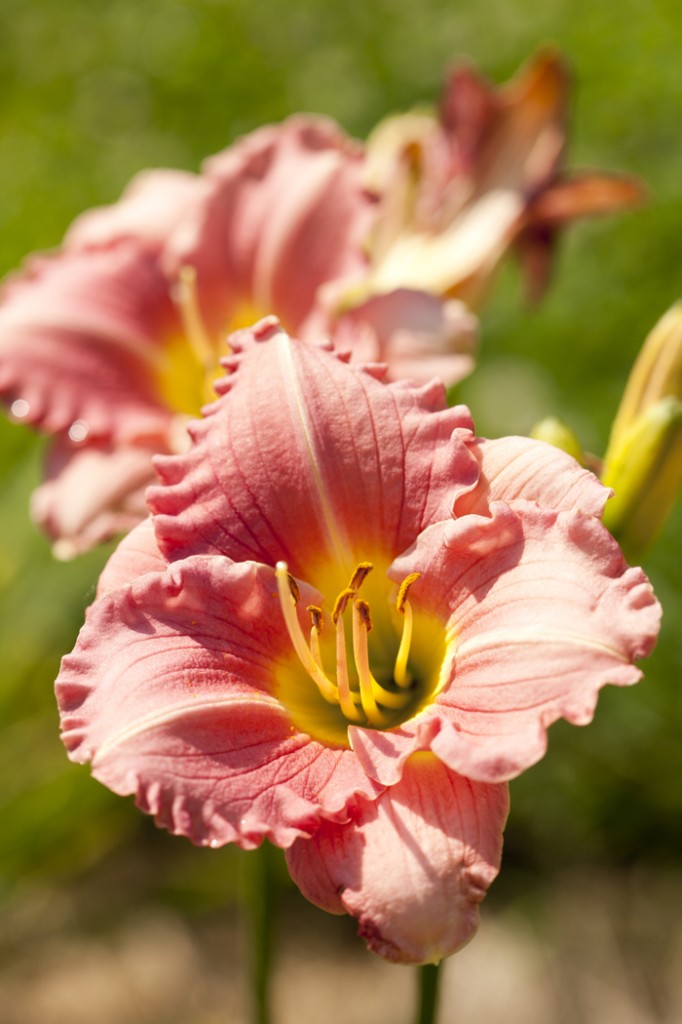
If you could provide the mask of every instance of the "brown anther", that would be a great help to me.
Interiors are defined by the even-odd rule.
[[[322,610],[319,606],[309,605],[305,610],[310,614],[312,626],[318,634],[322,632],[324,622]]]
[[[362,599],[356,599],[355,606],[358,612],[360,618],[368,633],[372,630],[372,625],[369,607],[368,603]]]
[[[403,613],[405,604],[409,590],[413,583],[419,578],[421,574],[417,572],[415,572],[408,575],[401,583],[399,589],[396,602],[396,608],[398,612]]]
[[[354,597],[355,591],[349,588],[347,588],[340,593],[336,599],[332,613],[332,620],[335,625],[339,617],[343,615],[349,600]]]
[[[369,562],[360,562],[356,567],[350,580],[348,585],[348,589],[354,592],[358,590],[373,568],[373,564]]]
[[[297,584],[294,578],[291,573],[287,573],[287,576],[290,593],[293,598],[295,603],[298,604],[300,597],[300,592]]]

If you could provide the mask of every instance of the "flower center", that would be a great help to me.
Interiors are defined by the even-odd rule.
[[[318,698],[316,710],[308,698],[307,713],[297,697],[300,688],[290,682],[283,686],[280,697],[294,714],[299,710],[298,723],[309,732],[345,743],[345,731],[349,723],[375,729],[392,728],[412,716],[437,687],[438,665],[442,663],[441,645],[435,644],[440,656],[413,659],[414,614],[409,597],[409,590],[419,577],[419,572],[408,575],[399,587],[393,611],[387,605],[377,609],[379,639],[377,643],[379,670],[372,671],[369,634],[375,629],[369,603],[358,593],[374,566],[369,562],[359,562],[348,584],[337,596],[330,616],[325,616],[321,607],[310,605],[305,609],[310,617],[310,631],[307,637],[300,623],[297,607],[300,602],[299,589],[285,562],[279,562],[275,570],[282,613],[298,662],[298,680],[302,667]],[[319,705],[323,702],[329,707],[326,716]]]
[[[182,330],[166,339],[156,366],[157,383],[163,402],[174,411],[198,417],[203,406],[217,399],[213,384],[227,372],[220,366],[220,358],[229,354],[230,348],[227,339],[232,332],[252,325],[267,315],[245,297],[226,311],[229,315],[221,330],[210,329],[205,320],[198,299],[196,270],[190,263],[181,267],[172,287],[172,295]]]

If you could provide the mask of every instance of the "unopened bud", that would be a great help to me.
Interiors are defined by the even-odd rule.
[[[610,445],[602,476],[604,484],[616,492],[606,505],[604,523],[620,543],[628,557],[634,560],[648,547],[663,525],[675,502],[682,483],[682,403],[676,396],[668,395],[648,407],[636,417],[628,430],[618,436],[616,445]]]
[[[548,443],[572,456],[582,465],[585,461],[585,456],[576,437],[569,427],[555,417],[547,417],[535,424],[530,433],[531,438]]]
[[[651,331],[644,343],[631,372],[613,425],[605,462],[610,462],[613,451],[621,447],[623,437],[638,417],[662,398],[671,395],[682,400],[682,301],[678,301],[668,310]]]

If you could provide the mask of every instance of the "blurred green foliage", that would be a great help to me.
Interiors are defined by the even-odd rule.
[[[446,65],[465,54],[497,82],[508,78],[540,43],[552,41],[566,53],[576,74],[569,163],[635,172],[648,184],[650,200],[639,212],[575,227],[561,243],[552,289],[539,310],[524,306],[516,268],[507,265],[482,318],[481,367],[461,389],[483,434],[526,432],[542,416],[557,414],[573,428],[586,448],[601,453],[631,362],[647,331],[679,294],[682,232],[682,77],[678,72],[682,10],[674,0],[624,0],[617,12],[604,0],[380,0],[349,0],[339,5],[310,0],[65,0],[57,6],[46,0],[0,0],[0,272],[8,272],[30,251],[57,245],[72,218],[88,206],[115,200],[131,175],[148,165],[197,168],[201,159],[246,131],[300,109],[333,115],[352,133],[362,137],[384,114],[436,97]],[[3,421],[0,425],[0,642],[4,672],[0,689],[0,886],[11,889],[34,877],[78,873],[121,844],[144,841],[155,853],[174,845],[187,888],[202,892],[212,854],[153,833],[128,801],[119,800],[67,761],[58,738],[52,686],[61,654],[71,649],[106,551],[67,564],[55,562],[26,517],[29,495],[39,478],[42,441]],[[548,757],[514,784],[506,862],[534,871],[589,859],[609,863],[679,860],[682,843],[682,702],[677,692],[682,672],[682,561],[680,508],[645,565],[666,608],[663,635],[640,687],[604,693],[594,725],[585,730],[553,726]]]

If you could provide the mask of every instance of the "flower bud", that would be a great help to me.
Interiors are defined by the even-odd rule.
[[[625,434],[640,414],[663,397],[673,394],[682,400],[682,299],[673,305],[658,322],[648,336],[634,365],[613,424],[609,446],[605,458],[605,464],[609,461],[613,451],[619,447]]]
[[[632,370],[612,431],[603,466],[602,479],[605,485],[613,488],[615,496],[607,505],[604,522],[632,558],[637,556],[650,544],[670,513],[682,485],[682,303],[677,303],[662,318],[649,335]]]
[[[578,440],[570,428],[556,417],[549,416],[538,422],[532,429],[530,433],[531,438],[548,443],[572,456],[581,464],[585,464],[585,456]]]

